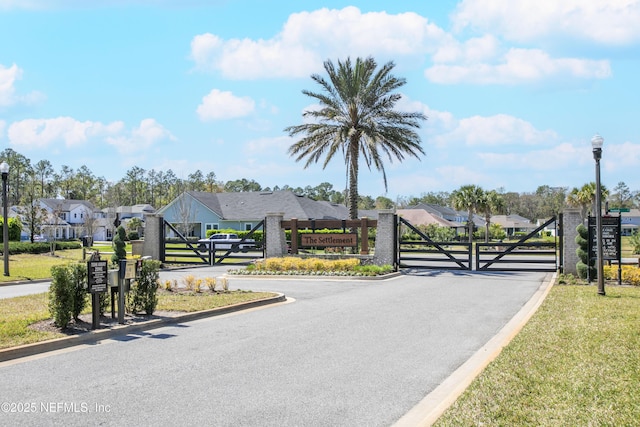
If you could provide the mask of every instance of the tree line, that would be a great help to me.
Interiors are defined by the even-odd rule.
[[[8,147],[0,153],[0,161],[6,161],[11,169],[8,178],[8,205],[30,206],[36,199],[61,197],[67,199],[88,200],[98,208],[150,204],[157,209],[169,203],[184,191],[231,192],[288,190],[315,200],[327,201],[338,204],[347,204],[348,190],[336,190],[332,184],[325,182],[315,186],[295,187],[287,185],[270,187],[264,187],[253,179],[238,179],[225,182],[217,179],[215,172],[194,171],[185,178],[179,178],[171,169],[164,171],[148,170],[135,166],[126,171],[123,178],[114,183],[97,176],[85,165],[75,169],[63,164],[57,171],[48,160],[41,160],[33,165],[30,159]],[[591,209],[595,192],[595,183],[589,183],[580,188],[554,187],[542,184],[533,192],[508,192],[501,188],[490,191],[501,199],[493,208],[494,214],[517,214],[530,219],[548,218],[570,206],[581,207],[585,212]],[[455,194],[466,186],[452,192],[443,191],[422,193],[418,196],[400,196],[393,200],[384,196],[358,195],[358,208],[364,210],[403,208],[423,203],[454,207]],[[631,190],[624,182],[619,182],[610,193],[605,187],[602,198],[612,207],[636,208],[640,206],[640,192]]]

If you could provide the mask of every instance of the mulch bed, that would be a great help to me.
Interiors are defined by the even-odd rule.
[[[46,332],[60,333],[69,336],[77,335],[87,333],[92,331],[92,314],[80,314],[78,322],[72,319],[64,330],[56,326],[51,318],[29,325],[29,328],[39,331]],[[175,317],[181,314],[180,312],[156,311],[153,315],[137,314],[125,314],[125,324],[134,324],[156,319],[162,319]],[[100,317],[100,322],[99,329],[109,329],[113,327],[119,326],[117,315],[113,320],[110,314]]]

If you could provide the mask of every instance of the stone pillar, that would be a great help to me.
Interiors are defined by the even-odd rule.
[[[563,234],[563,265],[565,274],[570,274],[577,275],[577,268],[576,266],[579,260],[577,253],[578,246],[575,240],[578,234],[576,228],[583,223],[580,209],[565,209],[563,212],[563,222],[562,226]]]
[[[150,256],[152,259],[157,260],[164,261],[164,221],[163,216],[154,214],[145,215],[145,232],[142,253],[143,256]]]
[[[378,213],[378,217],[376,239],[376,243],[373,261],[374,265],[395,265],[396,261],[395,257],[396,253],[395,248],[397,244],[396,237],[395,210],[380,210]]]
[[[279,212],[277,213],[267,213],[266,216],[264,230],[264,237],[266,248],[265,257],[281,257],[287,254],[286,240],[284,230],[280,227],[284,216],[284,212]]]

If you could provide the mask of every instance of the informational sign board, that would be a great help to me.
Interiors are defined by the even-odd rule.
[[[603,260],[616,260],[620,261],[621,255],[621,221],[620,216],[608,217],[602,217],[602,238]],[[597,258],[597,237],[596,218],[589,216],[589,239],[590,243],[589,248],[589,256],[591,260]]]
[[[88,291],[91,293],[99,293],[106,292],[108,283],[108,266],[107,261],[88,261]]]
[[[316,233],[312,234],[300,234],[301,240],[301,246],[306,247],[346,247],[357,246],[357,234],[353,233],[334,233],[330,234],[326,233]]]

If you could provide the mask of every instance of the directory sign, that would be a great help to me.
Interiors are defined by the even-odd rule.
[[[607,216],[602,218],[602,238],[603,260],[620,260],[621,256],[621,223],[620,216],[611,217]],[[597,237],[596,218],[589,216],[589,256],[591,260],[597,258]]]

